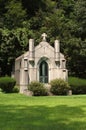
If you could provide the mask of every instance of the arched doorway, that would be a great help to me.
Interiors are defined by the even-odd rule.
[[[43,83],[48,83],[48,65],[46,61],[42,61],[39,66],[39,81]]]

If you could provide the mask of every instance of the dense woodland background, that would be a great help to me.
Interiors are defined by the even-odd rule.
[[[54,45],[54,41],[56,38],[60,40],[61,46],[61,52],[64,53],[67,61],[67,68],[69,71],[69,75],[76,76],[84,78],[86,78],[86,0],[0,0],[0,76],[5,75],[9,75],[11,74],[12,66],[14,63],[15,58],[22,54],[23,53],[28,50],[28,39],[31,38],[35,38],[35,45],[37,45],[41,39],[40,40],[40,36],[43,32],[47,33],[48,37],[48,41],[50,42],[52,46]]]

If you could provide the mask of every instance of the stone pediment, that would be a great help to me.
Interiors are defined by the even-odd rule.
[[[51,50],[54,51],[54,48],[47,42],[43,41],[39,43],[40,44],[35,47],[35,51],[37,51],[37,50],[42,48],[46,48],[46,47]]]
[[[53,51],[54,51],[54,49],[46,40],[47,35],[48,34],[44,33],[40,36],[42,37],[42,41],[39,43],[40,44],[35,47],[35,51],[42,48],[47,48]]]

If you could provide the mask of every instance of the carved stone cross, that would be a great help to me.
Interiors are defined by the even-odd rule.
[[[43,37],[42,41],[46,41],[47,34],[45,33],[43,33],[42,36]]]

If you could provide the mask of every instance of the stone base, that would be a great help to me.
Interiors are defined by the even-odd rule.
[[[67,95],[71,96],[72,94],[72,90],[69,90],[67,93]]]
[[[28,96],[33,96],[33,92],[28,90],[29,89],[27,89],[23,91],[23,95],[24,94]]]
[[[50,84],[46,84],[45,83],[44,88],[47,89],[48,96],[53,96],[53,95],[50,91],[51,85]]]

